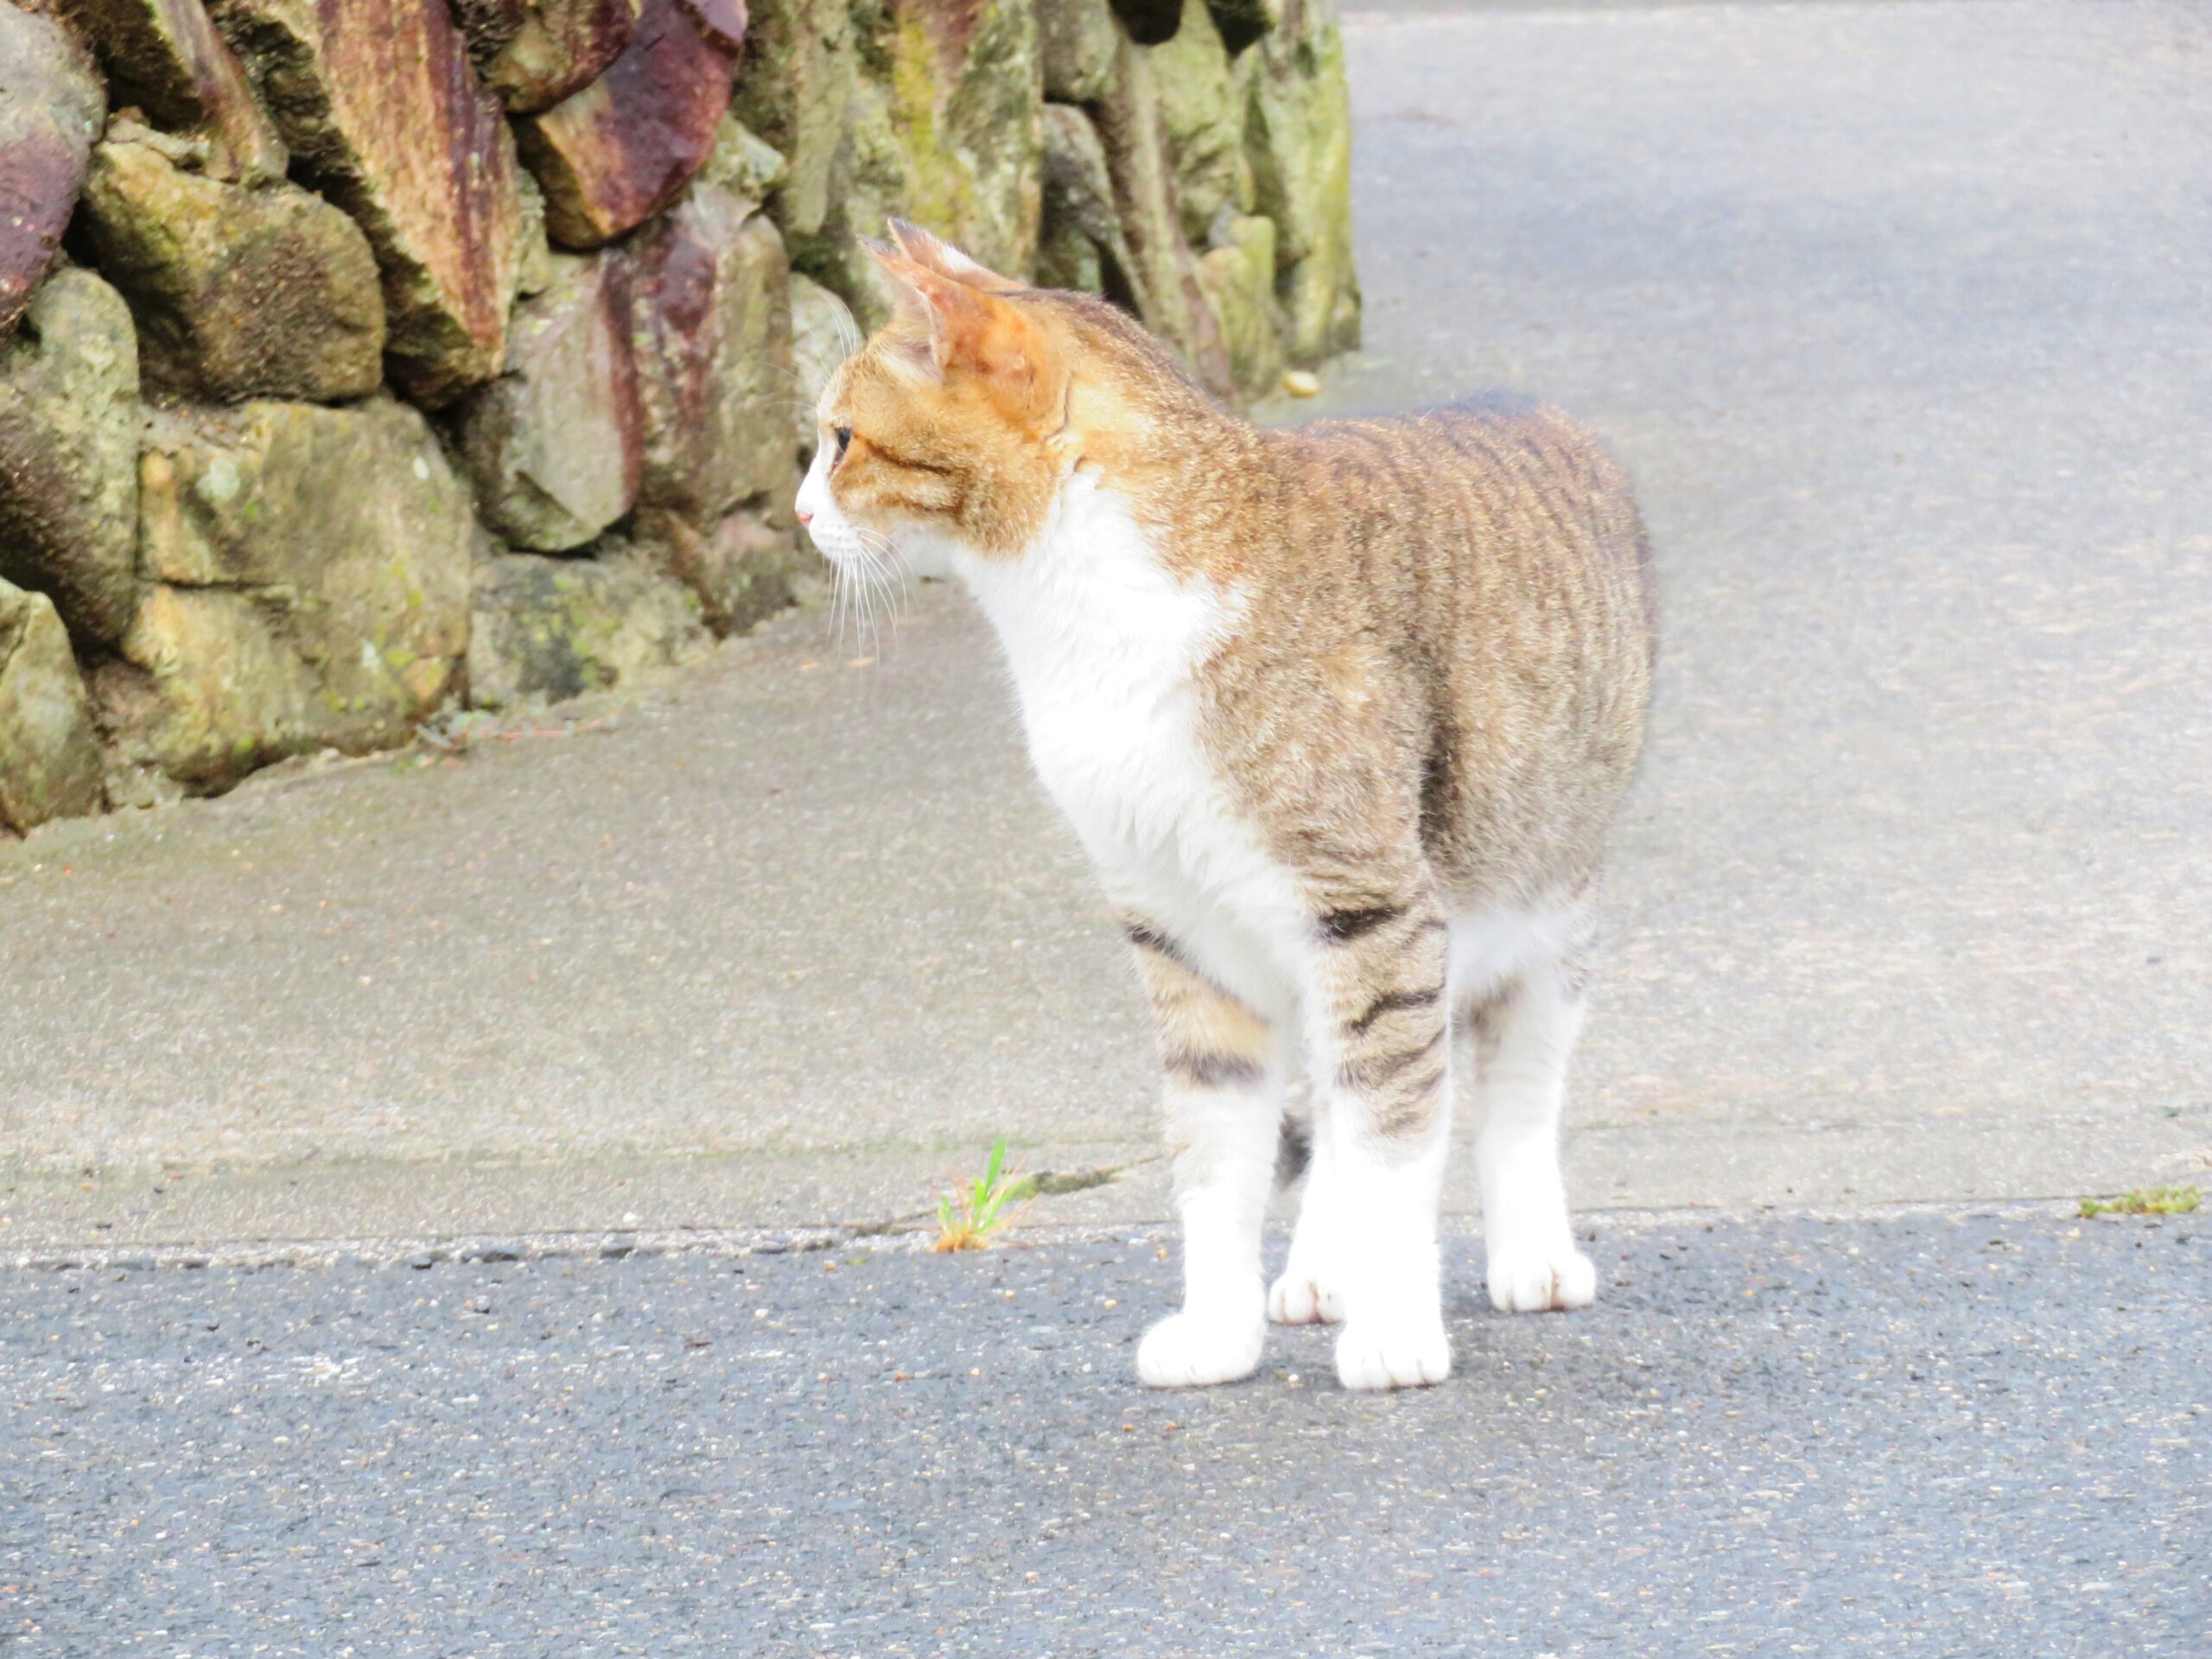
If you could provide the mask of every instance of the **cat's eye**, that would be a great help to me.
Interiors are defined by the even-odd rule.
[[[835,440],[836,458],[842,460],[849,447],[853,435],[852,429],[848,426],[838,426],[832,429]]]

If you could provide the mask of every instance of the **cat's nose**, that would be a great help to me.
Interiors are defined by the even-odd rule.
[[[800,526],[804,527],[810,525],[814,514],[811,510],[801,507],[796,511],[797,520]]]

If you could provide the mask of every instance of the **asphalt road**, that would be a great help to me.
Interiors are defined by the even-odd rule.
[[[903,1656],[1777,1655],[2202,1657],[2212,1601],[2212,1219],[2076,1221],[2047,1207],[1997,1214],[1897,1213],[1879,1219],[1605,1223],[1595,1244],[1602,1298],[1583,1315],[1498,1316],[1481,1300],[1471,1243],[1448,1248],[1457,1374],[1437,1390],[1381,1398],[1340,1392],[1319,1330],[1275,1332],[1260,1375],[1243,1386],[1166,1395],[1134,1383],[1135,1342],[1176,1280],[1166,1240],[1145,1233],[945,1257],[905,1249],[287,1268],[25,1272],[0,1275],[0,1640],[9,1659],[365,1656]]]

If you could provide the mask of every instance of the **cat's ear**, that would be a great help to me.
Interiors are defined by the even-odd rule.
[[[864,239],[863,244],[891,279],[895,298],[890,333],[910,365],[942,379],[957,374],[975,375],[1008,384],[1009,390],[1033,380],[1033,333],[1018,308],[990,292],[936,270],[893,246]]]
[[[890,237],[898,251],[922,268],[965,285],[994,294],[1020,291],[1027,284],[996,273],[933,234],[909,222],[893,216],[887,222]]]

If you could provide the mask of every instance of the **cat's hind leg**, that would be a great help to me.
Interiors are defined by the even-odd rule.
[[[1589,1306],[1596,1294],[1594,1266],[1574,1244],[1560,1166],[1560,1121],[1567,1067],[1584,1015],[1587,935],[1576,943],[1540,953],[1505,980],[1475,981],[1460,991],[1458,1015],[1465,1037],[1470,1111],[1482,1200],[1490,1294],[1497,1309],[1510,1312],[1569,1310]]]
[[[1317,1093],[1325,1096],[1317,1124],[1317,1148],[1329,1175],[1331,1287],[1341,1296],[1344,1319],[1335,1352],[1339,1381],[1349,1389],[1381,1389],[1435,1383],[1450,1374],[1450,1349],[1441,1314],[1438,1214],[1450,1117],[1450,1061],[1446,1000],[1446,925],[1422,872],[1391,891],[1350,893],[1317,916],[1306,1003],[1307,1046]]]
[[[1268,1291],[1268,1318],[1277,1324],[1341,1323],[1344,1315],[1340,1279],[1343,1259],[1349,1245],[1344,1233],[1351,1222],[1343,1200],[1338,1158],[1330,1139],[1323,1091],[1316,1090],[1311,1126],[1298,1125],[1306,1135],[1306,1164],[1293,1239],[1283,1269]],[[1286,1135],[1293,1133],[1287,1118]]]
[[[1235,1381],[1252,1374],[1261,1356],[1266,1326],[1260,1239],[1278,1149],[1283,1091],[1282,1043],[1271,1023],[1191,966],[1171,940],[1149,925],[1134,924],[1128,928],[1154,1013],[1163,1071],[1165,1129],[1173,1160],[1173,1203],[1183,1230],[1185,1292],[1183,1309],[1151,1326],[1140,1344],[1136,1364],[1141,1381],[1154,1387],[1192,1387]]]

